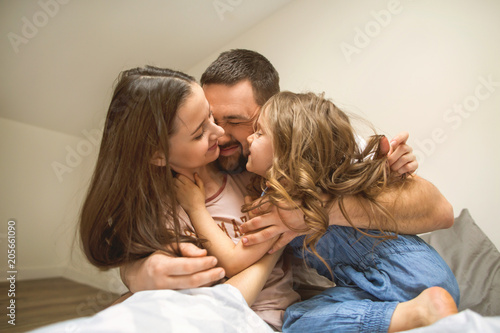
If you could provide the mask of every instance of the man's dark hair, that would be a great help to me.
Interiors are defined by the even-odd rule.
[[[251,83],[256,102],[260,107],[271,97],[280,91],[278,73],[269,60],[262,55],[254,51],[242,49],[234,49],[221,53],[217,59],[209,66],[203,74],[200,81],[201,85],[216,84],[233,85],[247,79]]]

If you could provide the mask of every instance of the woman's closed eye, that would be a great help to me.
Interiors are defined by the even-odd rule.
[[[201,134],[195,137],[193,137],[195,138],[193,139],[198,141],[202,139],[206,131],[205,125],[202,129],[202,130]]]
[[[202,131],[201,134],[195,137],[194,136],[194,140],[201,140],[206,132],[207,125],[206,120],[202,127]],[[215,123],[214,121],[213,114],[213,113],[210,109],[208,116],[208,121],[211,123]]]

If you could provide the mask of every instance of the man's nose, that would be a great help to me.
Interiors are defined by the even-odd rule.
[[[225,132],[223,128],[214,123],[212,123],[211,135],[210,137],[213,141],[213,139],[217,139],[224,135]]]
[[[223,135],[218,138],[219,146],[223,146],[228,143],[232,141],[233,141],[231,135],[226,131],[224,131]]]

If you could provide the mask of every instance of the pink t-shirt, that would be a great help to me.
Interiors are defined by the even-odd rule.
[[[235,244],[240,240],[241,234],[239,227],[242,223],[246,222],[249,218],[247,214],[241,212],[241,208],[244,203],[244,197],[247,192],[246,187],[248,183],[248,173],[234,175],[225,175],[223,184],[219,190],[211,197],[206,200],[206,206],[208,211],[214,220],[223,231],[233,240]],[[271,273],[263,289],[252,306],[252,309],[265,321],[280,330],[282,325],[283,317],[284,312],[288,306],[300,300],[300,295],[293,290],[292,272],[289,260],[282,256],[278,261]],[[185,212],[181,210],[180,215],[180,219],[189,225],[189,228],[193,228]],[[186,234],[191,234],[191,230],[185,229]]]

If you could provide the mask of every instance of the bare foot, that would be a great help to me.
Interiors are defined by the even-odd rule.
[[[432,287],[425,290],[417,297],[409,301],[398,304],[392,316],[388,332],[397,332],[430,325],[439,320],[447,316],[455,314],[458,312],[457,307],[451,295],[444,289],[440,287]]]

